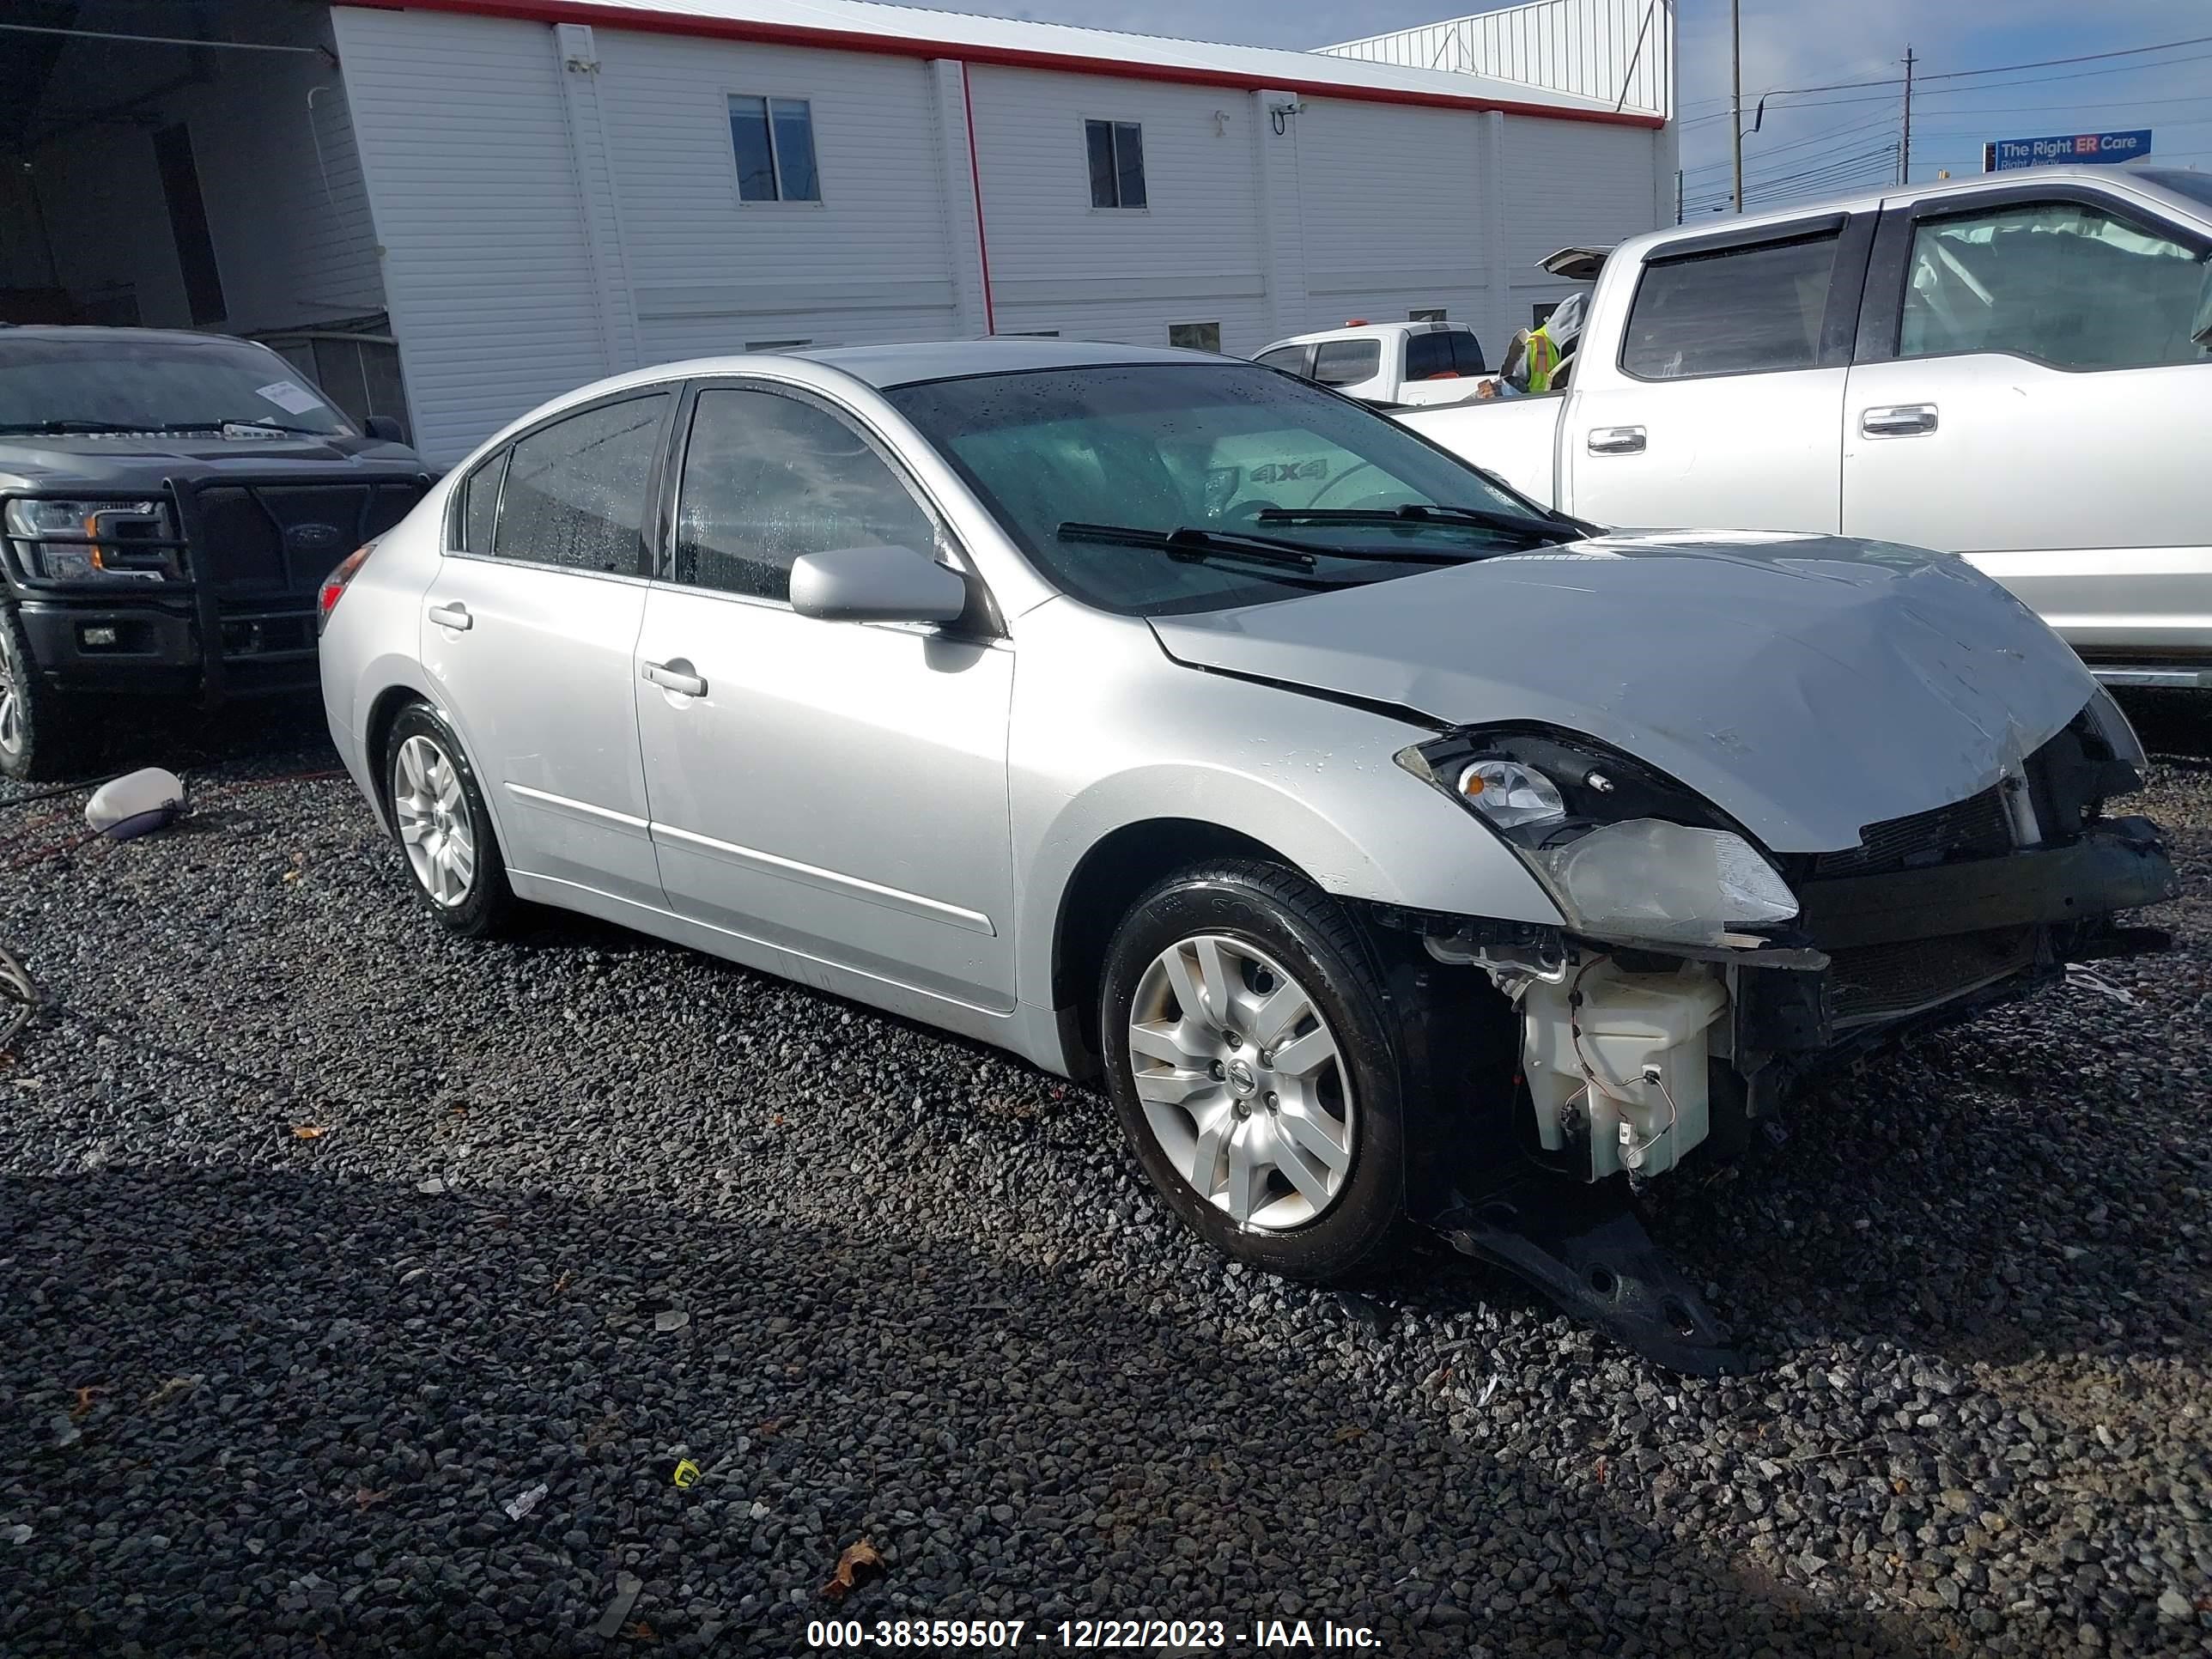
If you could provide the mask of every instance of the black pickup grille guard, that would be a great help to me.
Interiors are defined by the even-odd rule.
[[[353,550],[397,524],[422,496],[427,480],[289,479],[246,481],[227,478],[170,483],[193,580],[213,592],[224,611],[240,602],[257,606],[288,599],[309,602],[325,576]]]

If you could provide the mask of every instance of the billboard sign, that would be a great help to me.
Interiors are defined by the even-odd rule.
[[[2152,131],[2148,129],[2119,131],[1997,141],[1984,145],[1984,172],[1996,172],[2057,164],[2118,164],[2149,156],[2152,148]]]

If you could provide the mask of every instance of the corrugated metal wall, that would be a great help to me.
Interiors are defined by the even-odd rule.
[[[1525,4],[1322,48],[1326,54],[1409,67],[1493,76],[1672,117],[1674,107],[1674,21],[1671,0],[1537,0]]]

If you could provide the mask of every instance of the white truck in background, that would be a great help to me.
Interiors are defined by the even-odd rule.
[[[1445,404],[1470,398],[1488,372],[1478,337],[1468,325],[1437,319],[1378,324],[1353,320],[1339,328],[1307,333],[1275,343],[1255,355],[1257,362],[1317,382],[1366,403],[1395,406]]]
[[[2053,625],[2108,683],[2212,687],[2212,173],[2181,169],[2077,167],[1985,176],[1649,234],[1621,244],[1600,268],[1564,390],[1403,411],[1398,418],[1540,501],[1602,524],[1834,532],[1958,552],[2005,584]]]

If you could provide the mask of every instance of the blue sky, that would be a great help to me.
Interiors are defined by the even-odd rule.
[[[2212,36],[2212,4],[2206,0],[1742,0],[1746,115],[1761,91],[1898,77],[1908,44],[1923,76]],[[2008,74],[1923,81],[1915,96],[1912,178],[1979,171],[1984,140],[2150,126],[2155,161],[2212,169],[2212,40],[2174,51]],[[1445,0],[956,0],[951,9],[1256,45],[1307,47],[1455,15],[1474,8]],[[1760,131],[1744,143],[1747,204],[1773,206],[1893,178],[1901,90],[1875,86],[1772,100]],[[1728,0],[1677,0],[1683,163],[1692,217],[1725,200],[1729,187]]]

